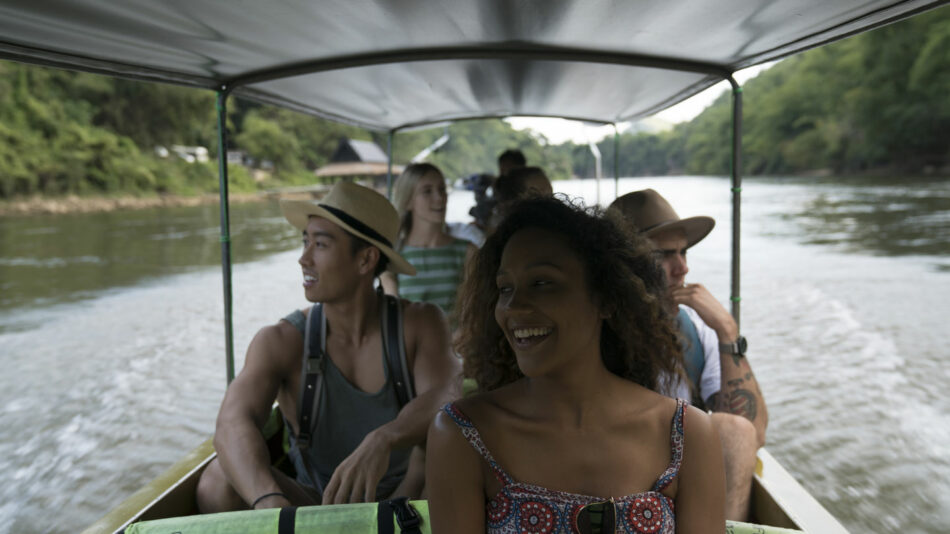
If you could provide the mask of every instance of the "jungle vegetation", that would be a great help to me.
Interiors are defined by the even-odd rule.
[[[755,175],[906,173],[950,173],[950,9],[945,8],[785,59],[744,85],[743,173]],[[208,91],[116,79],[0,61],[0,199],[45,195],[150,195],[166,193],[188,195],[217,191],[215,95]],[[314,182],[313,171],[328,162],[341,138],[373,140],[386,150],[387,135],[238,100],[229,107],[230,148],[243,150],[257,165],[231,165],[231,191],[248,191]],[[725,93],[693,120],[659,133],[620,134],[618,163],[620,176],[687,174],[724,175],[730,171],[731,95]],[[515,130],[503,120],[463,121],[447,127],[451,140],[430,158],[451,180],[477,172],[495,173],[497,155],[506,148],[520,148],[532,164],[541,164],[553,179],[594,176],[593,160],[587,146],[568,143],[553,146],[540,134]],[[443,133],[442,128],[397,134],[393,152],[396,163],[404,163]],[[211,157],[207,163],[190,163],[178,157],[159,157],[156,146],[197,145],[208,147]],[[611,136],[599,143],[607,175],[611,175],[615,140]]]

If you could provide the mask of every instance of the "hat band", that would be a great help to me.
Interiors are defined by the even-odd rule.
[[[676,221],[662,221],[660,222],[647,227],[640,230],[640,232],[647,232],[661,225],[671,222],[678,222]]]
[[[325,209],[358,232],[362,233],[371,238],[381,242],[388,247],[392,248],[391,242],[375,230],[371,228],[361,221],[341,210],[324,204],[319,204],[319,206]]]

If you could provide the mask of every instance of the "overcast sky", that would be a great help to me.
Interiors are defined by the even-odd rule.
[[[581,122],[552,118],[513,117],[506,120],[516,129],[529,129],[543,133],[551,144],[559,144],[571,139],[575,144],[586,144],[589,140],[599,141],[608,135],[612,135],[614,131],[612,126],[586,126]],[[724,91],[730,90],[730,83],[723,81],[683,102],[653,116],[672,124],[691,120],[708,106]],[[763,70],[772,66],[776,62],[772,62],[738,71],[734,77],[740,85]],[[621,132],[630,125],[625,123],[617,126]]]

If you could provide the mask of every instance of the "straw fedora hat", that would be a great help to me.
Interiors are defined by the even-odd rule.
[[[411,275],[417,274],[415,268],[393,249],[399,226],[399,217],[394,207],[385,197],[372,189],[348,182],[338,182],[331,189],[326,196],[317,202],[292,200],[280,200],[280,207],[285,217],[292,225],[301,230],[305,230],[310,216],[322,217],[338,225],[347,232],[367,241],[378,248],[390,261],[389,271]]]
[[[698,216],[682,219],[677,214],[669,203],[662,196],[652,189],[647,189],[639,191],[632,192],[619,197],[610,205],[609,209],[616,209],[640,232],[648,238],[665,231],[679,229],[684,231],[687,241],[687,247],[691,247],[707,236],[716,224],[713,218],[706,216]]]

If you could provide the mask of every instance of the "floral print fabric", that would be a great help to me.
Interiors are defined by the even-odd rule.
[[[476,450],[489,464],[496,477],[502,485],[501,491],[486,504],[486,529],[489,534],[540,533],[580,533],[579,516],[587,505],[608,501],[614,503],[615,533],[674,534],[675,520],[672,500],[661,493],[677,476],[683,453],[683,422],[686,406],[685,400],[678,400],[671,431],[672,460],[670,464],[649,491],[613,499],[556,491],[534,485],[516,482],[497,464],[472,423],[453,403],[442,408],[459,427],[462,433]]]

